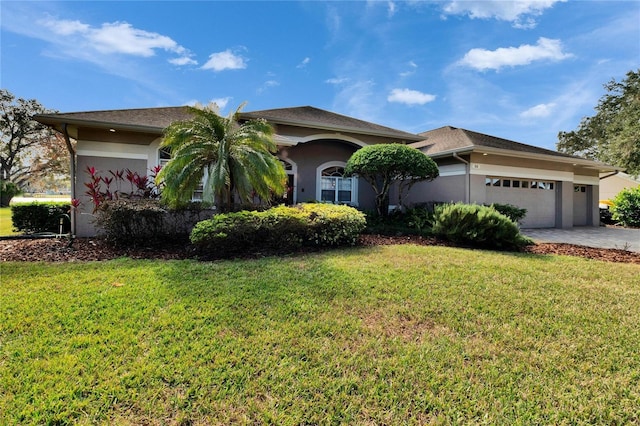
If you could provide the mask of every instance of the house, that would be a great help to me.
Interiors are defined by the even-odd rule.
[[[428,198],[438,201],[460,201],[470,203],[489,204],[496,203],[511,204],[528,210],[520,226],[527,228],[570,228],[574,226],[599,226],[599,211],[598,207],[600,176],[617,170],[617,168],[598,162],[459,128],[446,126],[437,129],[421,133],[422,141],[410,144],[433,158],[439,166],[440,176],[436,181],[419,183],[413,187],[408,202],[417,202]]]
[[[523,227],[571,227],[575,225],[598,225],[599,175],[617,170],[604,164],[454,127],[446,127],[418,134],[409,133],[309,106],[240,112],[239,121],[262,117],[274,126],[278,155],[288,175],[289,191],[285,199],[290,204],[314,200],[350,204],[362,209],[374,209],[374,194],[370,186],[358,178],[343,177],[343,170],[349,157],[359,148],[371,144],[395,142],[414,146],[436,161],[440,169],[440,178],[415,185],[406,201],[413,203],[436,201],[457,201],[483,203],[507,203],[527,208]],[[73,197],[83,200],[85,176],[83,170],[90,166],[102,171],[128,169],[145,175],[153,167],[168,161],[168,154],[160,149],[163,129],[173,122],[191,118],[187,107],[154,108],[65,113],[36,115],[35,119],[61,132],[67,139],[72,138],[77,141],[76,151],[71,154],[75,159]],[[77,236],[90,236],[95,233],[89,203],[84,203],[74,221]]]
[[[602,178],[600,185],[600,193],[599,200],[612,200],[623,189],[640,187],[640,179],[631,176],[625,173],[619,172],[620,173],[610,174]]]
[[[353,152],[366,145],[392,142],[409,143],[421,140],[420,136],[308,106],[241,113],[239,117],[240,121],[258,118],[266,119],[275,129],[275,140],[279,149],[277,156],[282,162],[288,176],[289,191],[286,198],[290,204],[314,200],[350,204],[363,209],[374,209],[374,194],[372,189],[359,178],[343,177],[343,169]],[[86,201],[84,182],[88,179],[83,171],[89,166],[101,171],[128,169],[143,175],[153,167],[169,160],[168,154],[159,149],[164,128],[173,122],[191,118],[187,107],[156,108],[49,114],[37,115],[34,119],[47,125],[76,140],[75,167],[71,174],[75,176],[74,198]],[[87,202],[83,202],[75,219],[76,236],[91,236],[95,234],[91,213],[93,207]]]

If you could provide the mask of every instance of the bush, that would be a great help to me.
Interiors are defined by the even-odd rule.
[[[192,203],[179,209],[169,209],[157,200],[142,199],[134,200],[121,199],[119,200],[103,201],[96,212],[96,224],[103,230],[103,235],[107,241],[117,246],[132,246],[164,244],[168,240],[182,239],[186,241],[193,226],[205,216],[211,214],[198,203]]]
[[[364,229],[366,221],[363,214],[351,207],[325,204],[302,204],[294,207],[281,206],[262,211],[245,211],[215,215],[212,219],[199,222],[191,233],[190,240],[202,252],[215,257],[227,257],[240,254],[266,251],[272,253],[288,252],[304,247],[322,247],[355,244],[360,233]]]
[[[43,233],[45,232],[60,233],[60,220],[63,219],[63,233],[69,232],[70,228],[70,220],[68,215],[71,206],[69,202],[36,202],[25,204],[14,204],[11,208],[13,226],[16,230],[28,233]]]
[[[507,217],[492,207],[478,205],[457,203],[436,207],[432,231],[435,235],[453,242],[488,248],[509,249],[518,248],[528,244],[532,244],[531,240],[521,234],[517,225]]]
[[[613,200],[613,205],[611,208],[612,218],[620,224],[627,227],[640,227],[640,187],[623,189]]]
[[[0,179],[0,207],[8,207],[12,198],[17,195],[21,193],[20,189],[15,183]]]
[[[421,235],[426,236],[431,235],[431,229],[433,222],[434,208],[445,203],[432,201],[433,202],[418,203],[411,206],[403,211],[397,210],[390,212],[388,216],[383,217],[372,211],[366,213],[367,219],[367,227],[366,232],[371,234],[394,235]]]
[[[500,213],[506,216],[514,222],[517,223],[525,217],[527,210],[510,204],[492,204],[491,206]]]

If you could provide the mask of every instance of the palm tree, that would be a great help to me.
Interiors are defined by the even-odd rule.
[[[163,141],[160,146],[171,151],[171,159],[160,172],[158,177],[164,184],[162,196],[170,205],[178,205],[189,201],[195,189],[205,176],[204,191],[204,200],[215,201],[219,209],[226,212],[232,209],[235,194],[241,202],[251,203],[254,194],[267,201],[275,194],[281,195],[285,190],[286,173],[280,161],[273,155],[277,149],[273,136],[273,128],[264,119],[250,120],[243,123],[238,123],[238,116],[244,104],[226,118],[217,113],[215,106],[201,107],[188,107],[193,115],[193,119],[173,123],[165,129]]]

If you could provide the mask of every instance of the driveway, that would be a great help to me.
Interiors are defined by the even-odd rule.
[[[600,248],[605,248],[622,249],[636,252],[640,252],[640,229],[631,229],[607,227],[576,227],[569,229],[557,229],[553,228],[543,229],[522,229],[521,232],[538,242],[565,243]]]

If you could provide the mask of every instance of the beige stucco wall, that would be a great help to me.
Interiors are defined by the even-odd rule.
[[[77,161],[76,192],[78,199],[82,202],[76,213],[76,235],[80,237],[90,237],[96,235],[96,227],[94,226],[93,205],[90,197],[84,193],[88,190],[83,183],[89,182],[89,175],[84,171],[89,167],[95,167],[97,173],[101,176],[109,177],[109,170],[117,170],[128,169],[142,175],[147,174],[147,159],[132,159],[109,157],[101,157],[77,155]],[[130,186],[128,182],[124,182],[121,190],[130,191]]]
[[[295,178],[295,190],[297,203],[318,200],[317,187],[318,183],[317,174],[318,169],[321,165],[332,162],[341,163],[346,163],[350,157],[359,147],[339,140],[318,140],[299,144],[282,150],[279,155],[291,161],[297,166],[297,172]],[[362,209],[374,209],[373,199],[374,194],[369,184],[362,179],[358,179],[358,207]]]
[[[619,192],[626,188],[634,188],[640,186],[640,183],[626,177],[618,175],[614,175],[603,179],[600,182],[600,191],[599,198],[603,200],[609,199],[610,200],[614,198]]]

